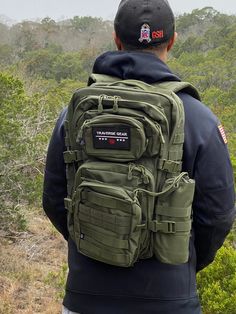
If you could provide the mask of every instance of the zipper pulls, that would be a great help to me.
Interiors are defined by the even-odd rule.
[[[98,99],[98,112],[100,115],[103,111],[103,101],[105,98],[106,100],[108,96],[106,95],[100,95]]]
[[[98,113],[100,114],[102,113],[104,109],[103,105],[103,101],[106,100],[113,102],[113,106],[112,109],[114,113],[117,113],[119,108],[118,103],[121,98],[122,97],[116,96],[110,96],[104,95],[100,95],[98,98]]]
[[[137,166],[135,164],[131,163],[129,165],[128,171],[128,175],[127,177],[129,181],[131,181],[133,177],[133,172],[134,170],[140,173],[140,178],[141,176],[142,181],[145,185],[148,184],[149,184],[149,178],[147,174],[146,175],[146,171],[145,167],[141,165]]]
[[[144,166],[140,165],[142,166],[139,166],[141,170],[143,182],[145,184],[149,184],[149,178],[147,174],[146,173],[146,168],[145,170]]]
[[[119,96],[114,96],[114,100],[113,111],[115,113],[117,113],[119,108],[118,106],[118,102],[120,98]]]

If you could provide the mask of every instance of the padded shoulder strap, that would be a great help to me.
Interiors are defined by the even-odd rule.
[[[120,78],[107,75],[103,74],[98,74],[92,73],[89,77],[88,82],[88,86],[89,86],[95,83],[108,83],[118,81],[120,81]]]
[[[195,87],[189,83],[187,82],[167,81],[169,82],[164,82],[156,84],[153,84],[164,88],[172,91],[175,93],[182,91],[186,93],[199,100],[201,100],[199,93]]]
[[[194,86],[187,82],[169,81],[167,82],[166,82],[151,84],[151,86],[158,86],[167,89],[176,93],[180,91],[186,92],[186,93],[199,100],[201,100],[200,96],[197,90]],[[103,74],[98,74],[92,73],[89,78],[88,81],[88,86],[89,86],[95,83],[110,83],[118,81],[121,81],[121,79],[117,77],[107,75]]]

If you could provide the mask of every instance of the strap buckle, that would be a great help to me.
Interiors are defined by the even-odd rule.
[[[64,161],[66,164],[80,161],[84,158],[82,158],[82,153],[80,151],[76,150],[74,151],[67,151],[63,152]]]
[[[149,230],[150,230],[154,232],[160,232],[168,234],[172,234],[176,233],[176,223],[173,221],[163,221],[159,222],[156,220],[154,220],[149,223]]]
[[[164,159],[160,159],[158,167],[158,169],[172,173],[180,172],[182,167],[182,162],[180,161],[176,161]]]
[[[72,212],[72,200],[69,198],[64,198],[64,204],[66,209],[70,212]]]
[[[163,230],[162,228],[161,232],[166,233],[167,233],[171,234],[176,233],[176,225],[174,221],[164,221],[162,222],[163,226]]]

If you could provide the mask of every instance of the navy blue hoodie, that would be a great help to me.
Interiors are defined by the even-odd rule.
[[[227,148],[218,127],[221,123],[206,106],[186,93],[182,92],[178,93],[183,102],[186,116],[183,167],[196,182],[196,188],[193,206],[193,227],[194,235],[191,240],[189,262],[178,266],[163,264],[154,258],[138,261],[133,268],[120,268],[95,261],[84,256],[77,252],[75,245],[68,235],[66,211],[63,200],[66,195],[66,184],[65,165],[63,159],[63,152],[65,148],[63,123],[68,109],[63,110],[57,122],[49,145],[45,173],[43,204],[46,213],[52,222],[68,242],[68,256],[69,272],[66,287],[66,293],[63,304],[72,311],[78,312],[82,314],[174,314],[197,314],[201,312],[196,290],[196,272],[212,262],[217,251],[222,244],[232,225],[235,214],[234,204],[235,200],[232,169]],[[137,79],[149,83],[168,81],[180,81],[180,79],[172,73],[166,64],[150,53],[136,52],[108,52],[97,58],[93,69],[94,73],[111,75],[123,79]]]

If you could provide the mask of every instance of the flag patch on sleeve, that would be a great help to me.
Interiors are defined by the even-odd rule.
[[[226,145],[228,143],[226,135],[224,129],[224,128],[221,124],[217,126],[219,127],[218,128],[224,142]]]

